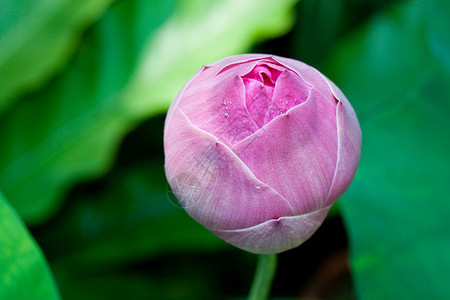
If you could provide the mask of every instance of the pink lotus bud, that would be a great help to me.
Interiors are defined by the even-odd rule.
[[[223,240],[242,249],[255,253],[278,253],[298,246],[310,237],[322,223],[333,203],[348,188],[356,171],[360,156],[361,144],[361,133],[359,124],[353,108],[339,89],[328,79],[315,69],[299,61],[271,55],[245,54],[226,58],[214,64],[202,67],[181,90],[169,109],[165,125],[164,141],[166,174],[172,190],[180,203],[192,217]]]

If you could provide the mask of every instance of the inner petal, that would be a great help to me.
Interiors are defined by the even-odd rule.
[[[245,86],[245,101],[247,109],[250,115],[254,120],[259,129],[264,125],[264,121],[267,111],[271,104],[272,100],[273,92],[274,88],[270,86],[265,85],[259,81],[254,79],[242,78]]]
[[[264,125],[264,123],[269,107],[271,106],[276,82],[283,70],[283,68],[270,62],[261,61],[248,73],[241,77],[243,81],[245,89],[245,99],[246,107],[250,115],[254,120],[259,129]]]
[[[267,111],[263,124],[266,124],[279,115],[286,113],[290,109],[299,104],[303,103],[308,97],[311,86],[305,82],[298,76],[293,72],[289,70],[284,70],[277,80],[272,96],[272,100],[270,106]]]
[[[249,72],[241,77],[244,84],[245,92],[245,103],[248,113],[259,129],[279,115],[283,114],[293,107],[303,102],[307,99],[311,86],[303,80],[294,72],[270,61],[261,61]]]

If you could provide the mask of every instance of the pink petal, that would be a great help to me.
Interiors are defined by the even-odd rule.
[[[332,182],[336,165],[338,148],[336,121],[336,107],[329,102],[316,90],[312,89],[308,98],[305,102],[293,108],[285,114],[279,116],[258,131],[233,146],[232,149],[248,167],[258,179],[272,187],[285,198],[294,208],[296,215],[306,214],[324,207],[324,202],[327,198]]]
[[[274,87],[267,86],[256,80],[246,78],[242,78],[245,86],[245,96],[246,102],[245,102],[247,110],[251,117],[252,117],[258,128],[262,127],[264,124],[264,119],[267,112],[267,108],[271,105]]]
[[[241,67],[246,68],[249,62],[253,62],[253,66],[257,64],[260,59],[270,59],[272,55],[262,54],[245,54],[241,55],[228,57],[212,65],[213,69],[215,72],[216,76],[224,73],[228,73],[227,70],[233,69],[232,73],[236,74],[237,67],[239,68]],[[243,75],[250,71],[254,67],[252,67],[246,71],[242,72],[243,71],[238,71],[239,75]]]
[[[298,246],[308,239],[317,229],[321,225],[329,210],[330,206],[303,215],[288,217],[283,217],[276,220],[271,220],[253,227],[239,230],[213,230],[214,234],[231,244],[242,249],[253,253],[264,254],[269,254],[282,252]]]
[[[306,83],[293,72],[289,70],[284,70],[278,80],[276,84],[273,96],[272,102],[269,107],[267,113],[265,117],[264,124],[266,124],[272,120],[279,115],[286,113],[290,109],[295,106],[307,100],[311,86]]]
[[[276,65],[269,61],[259,61],[255,67],[248,73],[241,77],[244,83],[245,93],[245,104],[248,112],[259,128],[263,126],[269,108],[272,104],[272,100],[275,87],[278,77],[282,74],[283,70],[279,65]]]
[[[292,70],[307,83],[312,86],[322,94],[330,103],[335,104],[334,97],[330,90],[328,85],[324,77],[319,71],[304,63],[293,59],[282,57],[276,56],[272,56],[273,59],[287,68]]]
[[[242,229],[258,225],[272,219],[277,219],[283,216],[291,216],[295,213],[287,201],[273,189],[256,178],[231,150],[213,136],[193,126],[181,110],[176,108],[166,130],[164,139],[166,156],[166,174],[171,187],[181,204],[192,217],[210,230],[227,230]]]
[[[177,95],[170,107],[166,119],[166,124],[170,119],[171,112],[179,103],[182,99],[184,101],[182,97],[187,88],[191,88],[193,86],[204,86],[204,83],[211,85],[209,82],[210,79],[218,75],[218,73],[225,69],[233,67],[239,67],[242,75],[250,71],[253,66],[257,64],[257,60],[263,58],[270,58],[270,55],[262,54],[245,54],[237,56],[231,56],[223,59],[211,65],[204,66],[197,71],[183,87]],[[254,62],[251,65],[243,64],[245,62]]]
[[[183,99],[178,106],[187,116],[190,122],[195,126],[217,137],[219,141],[227,145],[231,145],[251,134],[258,129],[254,121],[249,115],[245,107],[245,93],[242,80],[238,75],[234,76],[221,77],[215,80],[211,79],[214,84],[192,86],[183,93]]]
[[[326,203],[331,204],[342,195],[349,186],[353,178],[359,163],[361,152],[362,134],[358,120],[354,110],[347,99],[337,86],[327,78],[323,76],[334,95],[340,102],[337,107],[338,152],[337,165],[331,188]]]

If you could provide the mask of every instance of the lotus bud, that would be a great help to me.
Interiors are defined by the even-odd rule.
[[[187,82],[171,105],[166,118],[164,134],[165,168],[167,179],[175,196],[189,215],[226,242],[253,253],[268,254],[282,252],[300,245],[314,233],[324,220],[331,206],[350,185],[359,163],[361,147],[361,130],[355,113],[349,102],[336,85],[315,69],[299,61],[271,55],[246,54],[226,58],[211,65],[204,66]]]

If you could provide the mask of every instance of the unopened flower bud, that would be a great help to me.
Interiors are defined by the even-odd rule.
[[[169,109],[165,125],[164,142],[166,175],[173,192],[188,214],[219,237],[231,244],[254,253],[277,253],[298,246],[310,237],[322,223],[333,203],[341,196],[351,183],[359,162],[361,146],[361,133],[359,124],[353,108],[339,89],[328,79],[315,69],[299,61],[271,55],[247,54],[230,57],[200,69],[181,90]]]

